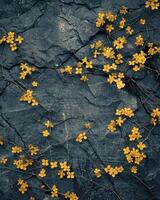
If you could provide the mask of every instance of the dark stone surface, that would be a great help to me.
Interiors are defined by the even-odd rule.
[[[60,161],[67,160],[78,175],[74,181],[64,180],[60,181],[55,174],[50,172],[47,181],[49,185],[56,183],[60,191],[65,192],[68,190],[76,192],[80,199],[87,200],[156,200],[160,199],[160,161],[159,157],[160,149],[160,138],[159,127],[156,127],[146,142],[148,147],[146,151],[147,158],[139,168],[139,173],[135,176],[126,172],[112,180],[106,176],[99,180],[96,179],[90,174],[94,167],[102,167],[101,161],[115,165],[121,164],[128,166],[121,149],[128,144],[128,132],[135,122],[142,127],[150,119],[138,96],[136,87],[132,90],[129,85],[126,90],[122,90],[118,91],[114,86],[106,84],[106,78],[98,76],[90,75],[88,85],[81,82],[77,77],[61,77],[56,69],[67,64],[71,65],[86,55],[90,55],[89,45],[94,41],[100,39],[105,41],[105,37],[95,26],[95,22],[98,11],[103,10],[117,10],[122,4],[134,9],[145,3],[144,0],[137,0],[133,1],[127,0],[52,0],[48,1],[28,0],[0,0],[0,36],[10,31],[14,31],[24,37],[24,41],[16,53],[11,52],[7,46],[0,47],[0,68],[0,134],[7,140],[12,141],[18,145],[23,145],[23,140],[27,144],[32,143],[39,146],[42,153],[51,145],[51,148],[45,153],[45,157],[49,159],[53,158]],[[34,196],[40,200],[47,200],[51,199],[50,195],[35,189],[29,189],[27,193],[23,196],[19,193],[16,185],[18,177],[26,177],[26,175],[9,169],[2,169],[0,172],[0,199],[4,200],[29,199],[30,196]],[[144,91],[150,92],[149,97],[145,97],[150,101],[146,105],[147,109],[151,109],[152,104],[160,105],[159,80],[155,78],[152,74],[144,71],[135,75],[128,73],[128,77],[133,75],[138,85]],[[128,106],[136,109],[136,117],[130,120],[124,126],[122,130],[118,130],[116,135],[106,133],[106,124],[114,117],[114,113],[117,107]],[[31,87],[31,80],[35,80],[39,82],[39,87],[35,89],[35,96],[39,101],[42,106],[34,107],[20,102],[19,99],[23,92],[22,87],[27,88]],[[32,75],[28,80],[22,81],[19,80],[19,66],[21,62],[26,62],[38,68],[38,72]],[[89,141],[79,145],[75,142],[74,138],[79,131],[83,130],[83,124],[89,121],[93,123],[93,130],[89,134]],[[52,119],[56,124],[67,119],[67,120],[54,128],[49,139],[44,139],[40,134],[43,128],[43,121],[49,118]],[[0,154],[8,157],[11,161],[15,158],[10,150],[12,146],[8,146],[4,148],[0,148]],[[155,28],[159,22],[158,14],[152,13],[146,17]],[[151,39],[160,41],[159,33],[151,31],[150,34]],[[35,179],[31,179],[28,184],[39,186],[39,182]],[[94,61],[97,66],[104,64],[105,60]],[[9,161],[8,168],[15,169],[13,165]],[[126,55],[130,50],[130,46],[126,49]],[[114,194],[112,190],[116,191],[119,197]],[[147,137],[148,129],[145,133]]]

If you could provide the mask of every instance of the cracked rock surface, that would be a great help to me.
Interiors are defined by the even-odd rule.
[[[13,31],[23,36],[24,42],[16,52],[11,52],[8,46],[0,46],[0,134],[6,139],[20,145],[33,143],[41,148],[41,152],[44,152],[46,158],[56,160],[67,160],[79,176],[73,181],[59,181],[55,173],[50,173],[47,180],[50,185],[56,182],[61,191],[75,191],[81,200],[156,200],[160,199],[160,161],[159,157],[160,147],[160,136],[159,127],[155,128],[147,141],[147,158],[141,165],[137,177],[134,176],[127,172],[114,179],[107,178],[107,176],[97,181],[90,173],[94,168],[109,163],[116,165],[122,163],[127,166],[122,150],[127,145],[128,141],[127,135],[132,123],[138,123],[141,127],[149,120],[149,116],[146,111],[137,95],[129,90],[117,90],[114,86],[106,84],[106,78],[97,76],[91,74],[89,78],[88,84],[81,82],[78,78],[61,76],[58,72],[59,67],[67,65],[71,65],[86,55],[90,55],[89,45],[98,39],[105,40],[104,36],[95,26],[97,14],[100,10],[117,10],[122,4],[134,9],[145,2],[142,0],[137,0],[133,1],[127,0],[49,0],[45,1],[37,0],[0,0],[0,37],[10,31]],[[47,200],[51,199],[49,194],[32,188],[24,195],[20,194],[17,188],[17,177],[23,175],[16,171],[11,171],[10,168],[15,169],[11,162],[6,169],[0,169],[0,199],[5,200],[17,200],[21,199],[28,200],[30,196],[34,196],[40,200]],[[106,134],[106,124],[113,118],[116,108],[125,106],[129,106],[136,110],[137,117],[132,119],[124,126],[122,130],[118,130],[116,134]],[[143,72],[136,77],[137,84],[148,90],[151,94],[149,98],[154,99],[157,105],[160,105],[160,86],[159,81],[149,73]],[[39,81],[39,86],[35,91],[35,96],[41,104],[37,107],[31,107],[30,105],[20,102],[19,99],[25,89],[29,88],[32,80]],[[81,131],[84,123],[90,121],[93,125],[93,129],[87,142],[82,145],[77,145],[74,139],[77,133]],[[25,62],[38,68],[38,71],[25,81],[19,81],[19,67],[21,62]],[[49,140],[45,140],[40,134],[43,128],[43,121],[49,118],[52,119],[56,125],[51,134]],[[12,162],[15,157],[10,151],[11,147],[0,148],[0,154],[8,157]],[[151,33],[151,38],[160,41],[160,33]],[[153,26],[157,26],[159,19],[153,14],[152,19],[155,18]],[[41,186],[34,179],[30,181],[34,185]],[[99,60],[96,65],[101,65],[105,61]],[[117,197],[112,191],[116,191]],[[148,134],[147,130],[144,134]],[[99,184],[103,186],[99,188]],[[60,197],[56,199],[64,199]]]

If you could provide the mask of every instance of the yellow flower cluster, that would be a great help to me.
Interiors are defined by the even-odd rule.
[[[104,25],[105,21],[104,16],[105,18],[105,13],[103,12],[99,12],[98,15],[96,23],[96,27],[98,27],[98,28]]]
[[[111,176],[114,177],[120,173],[122,173],[124,170],[123,166],[119,166],[113,167],[111,165],[107,165],[104,169],[105,172]]]
[[[130,118],[134,116],[134,111],[130,108],[124,107],[126,108],[117,109],[115,115],[118,116],[116,119],[110,121],[108,125],[107,124],[107,129],[112,133],[113,133],[117,130],[117,126],[121,127],[124,123],[126,121],[126,117]]]
[[[76,138],[76,142],[82,143],[83,141],[87,140],[87,136],[85,132],[80,132]]]
[[[29,103],[30,104],[33,106],[37,106],[38,105],[38,101],[33,97],[33,91],[32,90],[28,90],[20,97],[20,101]]]
[[[5,165],[7,163],[8,159],[7,157],[0,157],[0,164]]]
[[[21,192],[23,194],[27,191],[29,186],[27,182],[25,180],[21,179],[19,179],[17,184],[19,187],[19,192]]]
[[[94,49],[93,55],[95,55],[92,57],[97,58],[97,56],[98,56],[102,53],[103,45],[102,41],[99,40],[89,46],[92,48],[90,49]]]
[[[130,62],[129,60],[129,65],[133,67],[133,69],[132,67],[133,71],[138,71],[142,69],[140,68],[143,68],[146,61],[146,53],[145,55],[144,51],[140,51],[140,53],[137,53],[133,54],[133,58]]]
[[[23,41],[23,37],[21,36],[17,36],[16,38],[15,32],[8,32],[7,35],[3,36],[0,40],[0,45],[5,43],[8,44],[11,50],[12,51],[16,51],[18,49],[18,45],[20,45]]]
[[[156,108],[152,110],[151,115],[151,124],[155,125],[154,126],[158,124],[160,124],[160,108]]]
[[[78,62],[76,65],[75,70],[73,70],[73,67],[67,66],[63,68],[60,69],[60,72],[63,73],[71,74],[75,73],[76,75],[80,75],[80,80],[84,82],[86,82],[88,79],[87,75],[83,72],[87,69],[92,69],[93,67],[92,61],[89,61],[87,57],[85,57],[80,61],[82,62]]]
[[[152,56],[158,53],[160,54],[160,47],[155,46],[154,44],[150,42],[149,44],[148,42],[148,55],[151,55]]]
[[[25,79],[26,77],[26,76],[30,75],[37,70],[36,69],[35,67],[31,67],[26,63],[21,63],[20,68],[20,79]]]
[[[60,170],[58,171],[58,175],[60,179],[61,179],[66,176],[67,179],[74,179],[75,178],[75,174],[72,170],[71,172],[71,166],[65,161],[63,162],[58,163],[60,164]]]
[[[143,137],[142,136],[140,132],[139,133],[139,128],[135,127],[134,126],[131,132],[133,133],[129,134],[129,139],[130,141],[134,141],[139,139]]]
[[[38,151],[39,153],[39,148],[36,146],[34,146],[31,144],[28,145],[29,152],[31,156],[37,155]]]
[[[125,147],[123,150],[123,151],[128,163],[134,163],[138,165],[139,165],[144,158],[146,158],[146,155],[137,148],[134,148],[130,149],[129,147]],[[138,144],[141,146],[144,144],[142,143],[143,144]]]
[[[48,128],[42,131],[43,138],[44,137],[48,137],[50,134],[48,130],[47,129],[52,129],[54,126],[53,122],[49,120],[47,120],[44,124],[46,128]]]
[[[117,39],[113,41],[113,46],[117,49],[123,49],[125,44],[127,43],[127,41],[125,37],[123,35],[122,37],[118,37]]]
[[[159,0],[146,0],[145,7],[147,8],[151,8],[151,10],[158,10],[160,8],[160,4]]]
[[[65,196],[65,199],[72,200],[79,200],[79,197],[73,192],[68,192],[70,191],[66,192],[64,196]]]
[[[117,88],[120,89],[124,88],[125,86],[125,84],[122,79],[124,79],[125,78],[124,73],[120,73],[122,72],[118,73],[114,73],[110,74],[108,78],[107,77],[107,81],[110,85],[111,84],[115,83]]]
[[[51,197],[53,198],[58,197],[58,189],[56,185],[54,184],[51,189]]]
[[[18,154],[22,152],[22,150],[23,152],[22,147],[18,146],[16,146],[12,147],[12,150],[11,150],[13,154]]]
[[[26,171],[28,167],[33,165],[33,160],[25,158],[23,155],[21,155],[18,160],[14,160],[13,163],[16,167],[18,169],[20,169]]]
[[[117,65],[114,63],[112,63],[112,65],[107,64],[103,65],[103,71],[108,73],[109,72],[112,70],[116,70],[117,69]]]

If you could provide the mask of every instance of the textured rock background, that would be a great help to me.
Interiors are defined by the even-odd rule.
[[[51,185],[54,181],[58,185],[61,191],[74,190],[83,200],[114,200],[118,199],[129,200],[156,200],[160,199],[160,161],[159,157],[160,149],[160,133],[158,127],[153,130],[147,141],[148,146],[147,153],[147,158],[140,167],[138,175],[134,176],[129,173],[125,173],[112,180],[106,176],[98,181],[89,173],[94,167],[101,166],[105,163],[127,165],[121,149],[128,144],[127,136],[129,128],[134,122],[143,127],[149,117],[136,94],[134,90],[118,91],[114,86],[106,85],[106,78],[91,75],[88,85],[82,82],[75,77],[63,77],[59,75],[57,69],[62,66],[75,63],[79,59],[86,55],[90,55],[89,45],[94,41],[98,39],[105,40],[105,36],[95,27],[95,22],[98,11],[103,10],[117,10],[119,6],[124,5],[134,9],[145,3],[144,0],[123,0],[119,1],[115,0],[54,0],[49,1],[27,0],[0,0],[0,36],[10,31],[14,31],[24,37],[24,41],[16,53],[11,52],[7,46],[0,47],[0,133],[8,140],[14,141],[16,144],[23,145],[24,140],[26,144],[33,143],[41,147],[41,152],[45,152],[46,157],[50,159],[61,160],[68,160],[73,167],[74,171],[79,175],[75,181],[59,181],[53,172],[47,182]],[[30,189],[23,197],[18,191],[16,183],[19,172],[11,171],[7,168],[0,171],[0,199],[4,200],[27,199],[32,195],[39,199],[50,200],[50,195],[42,193],[37,189]],[[114,135],[106,134],[106,123],[113,118],[114,114],[116,108],[121,105],[130,106],[137,110],[137,117],[127,123],[120,132]],[[160,88],[159,79],[156,80],[154,76],[149,73],[143,72],[137,77],[137,84],[151,93],[150,98],[152,103],[160,104]],[[19,102],[19,98],[24,90],[21,88],[29,88],[32,80],[38,80],[39,86],[35,91],[36,97],[42,105],[35,107]],[[82,130],[83,124],[87,121],[92,122],[94,126],[92,132],[90,132],[89,141],[81,145],[77,145],[73,139],[78,132]],[[21,62],[26,62],[39,69],[37,73],[33,74],[29,80],[25,81],[19,81],[19,66]],[[46,140],[40,136],[43,121],[48,118],[52,119],[57,125],[52,131],[50,139]],[[147,16],[148,20],[154,28],[159,28],[160,15],[158,19],[154,13],[142,13]],[[0,148],[0,153],[9,157],[13,161],[13,155],[9,152],[10,147]],[[156,32],[150,31],[150,37],[155,41],[160,41],[160,32]],[[112,188],[116,191],[119,197],[112,192]],[[104,61],[99,61],[96,65],[100,65]],[[144,134],[149,134],[147,129]],[[85,177],[92,181],[87,181],[84,177]],[[32,180],[32,182],[36,184],[36,180]]]

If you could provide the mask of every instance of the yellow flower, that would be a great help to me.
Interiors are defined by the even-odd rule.
[[[92,124],[89,122],[88,122],[84,124],[84,127],[87,129],[91,129],[92,128]]]
[[[48,130],[46,130],[42,131],[43,138],[44,137],[48,137],[50,134]]]
[[[126,6],[122,6],[120,9],[120,14],[126,15],[128,12],[128,8]]]
[[[144,143],[140,142],[139,142],[137,146],[140,150],[142,150],[147,147],[146,146]]]
[[[87,61],[86,64],[86,68],[88,69],[92,69],[93,68],[92,61]]]
[[[67,174],[67,179],[74,179],[75,177],[75,173],[73,172],[68,171]]]
[[[136,38],[135,45],[138,46],[143,46],[144,44],[144,40],[142,36],[143,35],[138,35]]]
[[[58,173],[59,178],[61,179],[66,175],[64,171],[63,170],[59,170]]]
[[[103,53],[104,57],[111,59],[115,58],[115,53],[112,47],[104,47],[103,50],[102,55]]]
[[[82,75],[80,79],[82,81],[86,82],[88,80],[87,75]]]
[[[64,171],[70,171],[70,167],[67,163],[66,161],[58,163],[60,164],[60,168]]]
[[[100,178],[102,176],[101,171],[99,168],[95,168],[94,171],[95,176],[98,178]]]
[[[82,74],[82,70],[84,69],[77,67],[75,73],[76,74]]]
[[[135,174],[137,173],[137,166],[132,166],[131,168],[131,172]]]
[[[125,117],[123,120],[122,117],[118,117],[118,119],[116,119],[116,123],[118,126],[122,126],[124,124],[125,120]]]
[[[5,165],[7,163],[8,159],[7,157],[0,157],[0,164]]]
[[[24,39],[23,38],[22,36],[19,36],[14,40],[20,44],[22,43]]]
[[[123,147],[123,151],[125,155],[130,153],[130,148],[128,147],[124,148]]]
[[[38,82],[34,81],[33,80],[32,85],[33,87],[37,87],[38,86]]]
[[[134,31],[134,28],[133,30],[131,26],[127,26],[126,29],[125,29],[127,34],[132,35]]]
[[[122,37],[118,37],[117,39],[113,41],[113,45],[116,49],[120,49],[124,48],[124,46],[127,42],[126,38],[123,36]]]
[[[58,167],[58,162],[56,161],[54,162],[50,162],[50,165],[52,169],[53,169],[57,167]]]
[[[123,29],[124,28],[126,23],[126,19],[124,18],[123,17],[119,23],[119,28]]]
[[[44,178],[46,175],[46,170],[42,168],[39,173],[38,175],[39,177]]]
[[[145,25],[146,21],[145,19],[141,18],[139,22],[141,25]]]
[[[42,166],[48,166],[49,165],[49,161],[46,159],[42,159],[41,162],[42,162]]]
[[[49,120],[48,119],[45,123],[46,128],[53,128],[54,126],[53,122]]]
[[[106,24],[106,32],[107,32],[111,33],[114,29],[113,25],[112,24],[108,24],[107,26]]]

